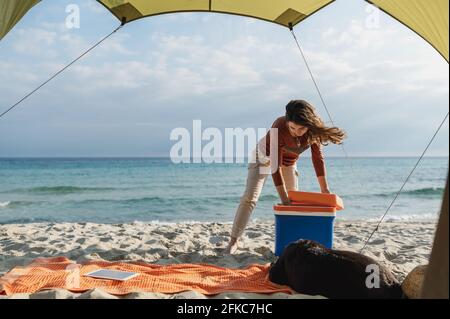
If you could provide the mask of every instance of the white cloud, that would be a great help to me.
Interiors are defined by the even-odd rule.
[[[147,64],[137,61],[129,61],[131,62],[110,63],[97,66],[85,65],[75,65],[71,71],[74,78],[74,82],[78,84],[71,88],[76,91],[80,89],[80,84],[85,94],[99,91],[100,90],[132,89],[136,88],[145,87],[148,82],[148,78],[152,75],[152,71]]]
[[[124,32],[120,32],[115,34],[111,37],[106,40],[96,52],[99,54],[112,56],[110,54],[129,55],[135,55],[139,53],[129,49],[125,43],[130,38],[129,34]]]
[[[0,61],[0,77],[1,81],[0,81],[3,85],[7,85],[13,82],[17,83],[19,81],[23,83],[32,83],[38,79],[37,75],[33,72],[26,66],[21,66],[14,63]]]
[[[98,1],[92,0],[88,0],[81,5],[82,8],[85,8],[94,13],[103,13],[108,12],[106,8],[101,5]]]
[[[46,55],[51,58],[57,56],[56,51],[47,49],[47,48],[52,46],[57,40],[58,35],[57,32],[47,30],[38,28],[36,29],[18,29],[15,34],[17,39],[13,43],[13,47],[17,53],[34,56]]]
[[[240,94],[251,88],[266,94],[269,87],[268,97],[278,101],[284,94],[294,95],[300,80],[310,80],[296,47],[290,43],[282,43],[277,41],[270,43],[253,35],[239,35],[219,45],[210,43],[203,37],[196,35],[167,35],[156,32],[151,35],[150,39],[154,46],[148,53],[135,51],[126,46],[133,41],[128,34],[121,31],[110,38],[91,53],[94,57],[85,64],[74,67],[72,71],[76,81],[89,79],[90,85],[88,91],[110,87],[126,89],[153,86],[158,88],[158,94],[165,99],[188,95],[221,94]],[[444,85],[438,85],[448,80],[448,71],[445,75],[436,63],[431,65],[415,57],[399,61],[397,53],[392,55],[384,54],[373,60],[368,59],[372,51],[381,50],[396,40],[396,44],[409,42],[397,30],[371,29],[364,28],[363,23],[353,20],[343,31],[333,28],[324,28],[321,40],[306,44],[304,49],[314,73],[328,94],[353,94],[358,90],[382,90],[386,88],[400,92],[408,93],[420,91],[428,95],[441,95],[449,92]],[[86,38],[63,29],[58,32],[44,29],[19,30],[19,38],[13,45],[16,50],[46,57],[57,49],[63,47],[66,54],[74,57],[83,52],[91,45]],[[130,61],[118,63],[100,62],[94,58],[112,56],[113,53],[134,58]],[[369,51],[367,56],[360,52]],[[185,18],[193,18],[188,13]]]
[[[411,34],[407,31],[403,32],[399,30],[402,26],[373,29],[365,28],[362,22],[354,20],[341,32],[334,28],[326,28],[322,33],[321,41],[310,44],[305,51],[314,73],[319,75],[327,87],[334,87],[333,92],[341,94],[348,94],[360,89],[382,90],[387,89],[392,92],[397,91],[400,95],[414,92],[432,96],[448,94],[448,87],[444,84],[448,82],[448,70],[443,72],[444,61],[438,61],[436,53],[421,43],[422,39],[411,40]],[[414,48],[414,54],[404,54],[408,52],[412,52]]]

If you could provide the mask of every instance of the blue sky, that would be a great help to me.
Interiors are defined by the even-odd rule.
[[[130,23],[70,69],[0,120],[0,156],[167,156],[174,142],[169,140],[171,130],[177,127],[192,128],[192,120],[202,120],[203,127],[234,128],[269,127],[277,117],[283,115],[285,104],[292,99],[305,99],[313,103],[328,122],[326,115],[289,31],[277,25],[249,18],[207,13],[184,13],[152,17]],[[449,81],[448,64],[431,46],[405,27],[380,12],[378,25],[372,25],[374,13],[363,0],[338,0],[297,26],[295,30],[323,92],[336,125],[348,131],[346,149],[350,156],[415,156],[420,154],[449,108]],[[0,42],[0,107],[3,111],[118,25],[118,20],[94,0],[49,1],[43,0]],[[429,151],[429,155],[449,156],[448,121]],[[80,6],[81,24],[79,29],[65,28],[66,6],[73,3]],[[343,156],[341,147],[329,146],[324,150],[327,156]]]

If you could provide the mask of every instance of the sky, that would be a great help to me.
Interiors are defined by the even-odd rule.
[[[291,34],[287,28],[252,18],[210,13],[178,13],[145,18],[128,24],[73,66],[6,115],[0,119],[0,157],[121,157],[150,156],[167,157],[175,142],[170,140],[170,132],[176,128],[185,128],[192,132],[193,120],[202,120],[202,128],[215,127],[224,132],[224,128],[269,128],[276,118],[283,115],[285,106],[291,99],[304,99],[311,102],[325,121],[330,123]],[[349,156],[419,156],[449,109],[449,65],[430,45],[404,26],[361,0],[338,0],[295,27],[295,31],[326,101],[334,123],[348,133],[345,148]],[[43,1],[29,12],[0,43],[0,112],[5,110],[116,27],[120,22],[95,0]],[[429,151],[427,156],[449,156],[448,119]],[[80,11],[80,28],[66,28],[67,5],[76,4]],[[331,145],[324,149],[326,156],[344,156],[342,147]]]

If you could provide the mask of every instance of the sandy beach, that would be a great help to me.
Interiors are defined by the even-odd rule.
[[[64,256],[74,261],[81,262],[94,259],[102,259],[110,261],[136,261],[160,264],[189,263],[205,263],[234,268],[243,268],[249,264],[255,263],[266,264],[276,259],[274,252],[274,223],[267,221],[255,221],[250,223],[241,241],[239,249],[235,255],[223,255],[232,224],[212,223],[172,224],[154,223],[108,224],[80,223],[45,223],[0,225],[0,276],[16,266],[24,266],[39,257]],[[432,221],[388,221],[383,223],[367,247],[364,253],[390,268],[400,281],[416,266],[428,263],[436,223]],[[147,293],[135,293],[119,297],[111,295],[99,289],[95,289],[81,294],[72,293],[65,290],[49,290],[29,295],[21,294],[1,298],[55,298],[59,299],[74,298],[254,298],[312,298],[311,296],[282,294],[224,293],[212,296],[205,296],[194,291],[175,294]],[[334,248],[357,251],[362,247],[363,243],[375,226],[375,222],[351,221],[337,221],[335,227]]]

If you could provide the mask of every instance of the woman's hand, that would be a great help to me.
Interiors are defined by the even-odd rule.
[[[329,189],[327,181],[325,176],[320,176],[319,175],[318,180],[320,187],[322,193],[330,194],[331,193]]]
[[[286,200],[288,201],[280,203],[277,205],[290,206],[291,205],[291,201],[290,200]]]
[[[276,187],[276,188],[282,203],[282,205],[288,205],[289,207],[290,203],[291,205],[289,197],[284,184],[281,185],[277,186]]]

